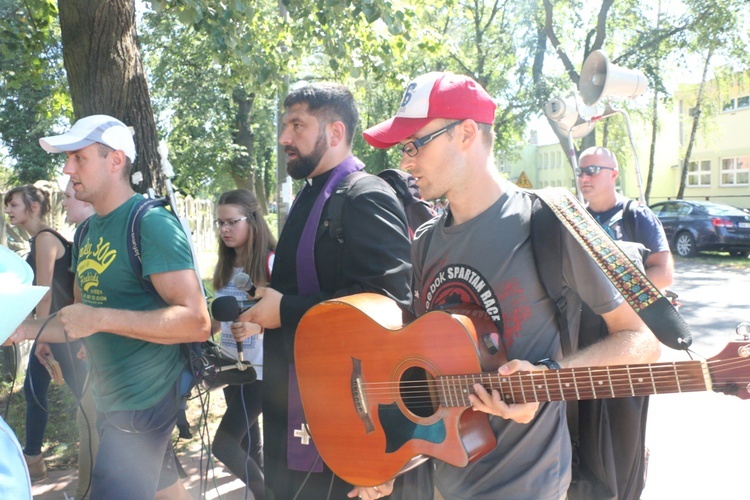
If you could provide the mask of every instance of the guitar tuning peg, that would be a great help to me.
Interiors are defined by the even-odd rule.
[[[750,323],[746,322],[741,322],[736,328],[736,334],[743,340],[750,340]]]

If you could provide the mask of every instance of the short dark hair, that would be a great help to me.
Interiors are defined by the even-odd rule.
[[[99,155],[102,158],[107,158],[108,154],[115,151],[113,148],[102,143],[97,143]],[[132,162],[129,157],[125,154],[125,166],[123,169],[123,178],[130,180],[132,169]]]
[[[358,124],[359,116],[353,95],[345,86],[334,83],[312,83],[291,91],[285,99],[284,105],[286,109],[297,104],[303,103],[307,104],[309,112],[315,116],[319,122],[331,123],[338,120],[344,124],[346,129],[346,137],[348,144],[352,143],[355,130]]]

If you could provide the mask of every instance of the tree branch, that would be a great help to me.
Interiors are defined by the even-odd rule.
[[[553,25],[553,7],[550,0],[543,0],[545,12],[545,32],[562,62],[573,83],[578,84],[579,79],[579,75],[570,59],[564,51],[556,34]]]

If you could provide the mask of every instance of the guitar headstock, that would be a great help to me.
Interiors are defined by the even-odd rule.
[[[742,399],[750,399],[750,341],[735,341],[729,343],[720,353],[708,360],[708,365],[714,391],[738,397]]]

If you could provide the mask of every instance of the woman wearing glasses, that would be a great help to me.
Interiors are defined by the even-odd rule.
[[[257,382],[238,386],[227,386],[224,390],[226,410],[214,437],[213,453],[234,475],[243,480],[256,499],[264,499],[263,465],[261,435],[258,421],[261,411],[261,387],[263,375],[263,331],[257,324],[242,322],[218,322],[213,320],[212,331],[221,331],[221,345],[224,352],[231,355],[237,353],[238,342],[242,342],[244,360],[252,363],[257,373]],[[257,200],[251,191],[240,189],[223,193],[218,200],[216,225],[219,237],[218,261],[214,271],[213,284],[217,297],[233,296],[246,301],[248,286],[236,287],[235,280],[239,273],[247,273],[254,285],[263,286],[269,282],[276,241],[264,219]]]

